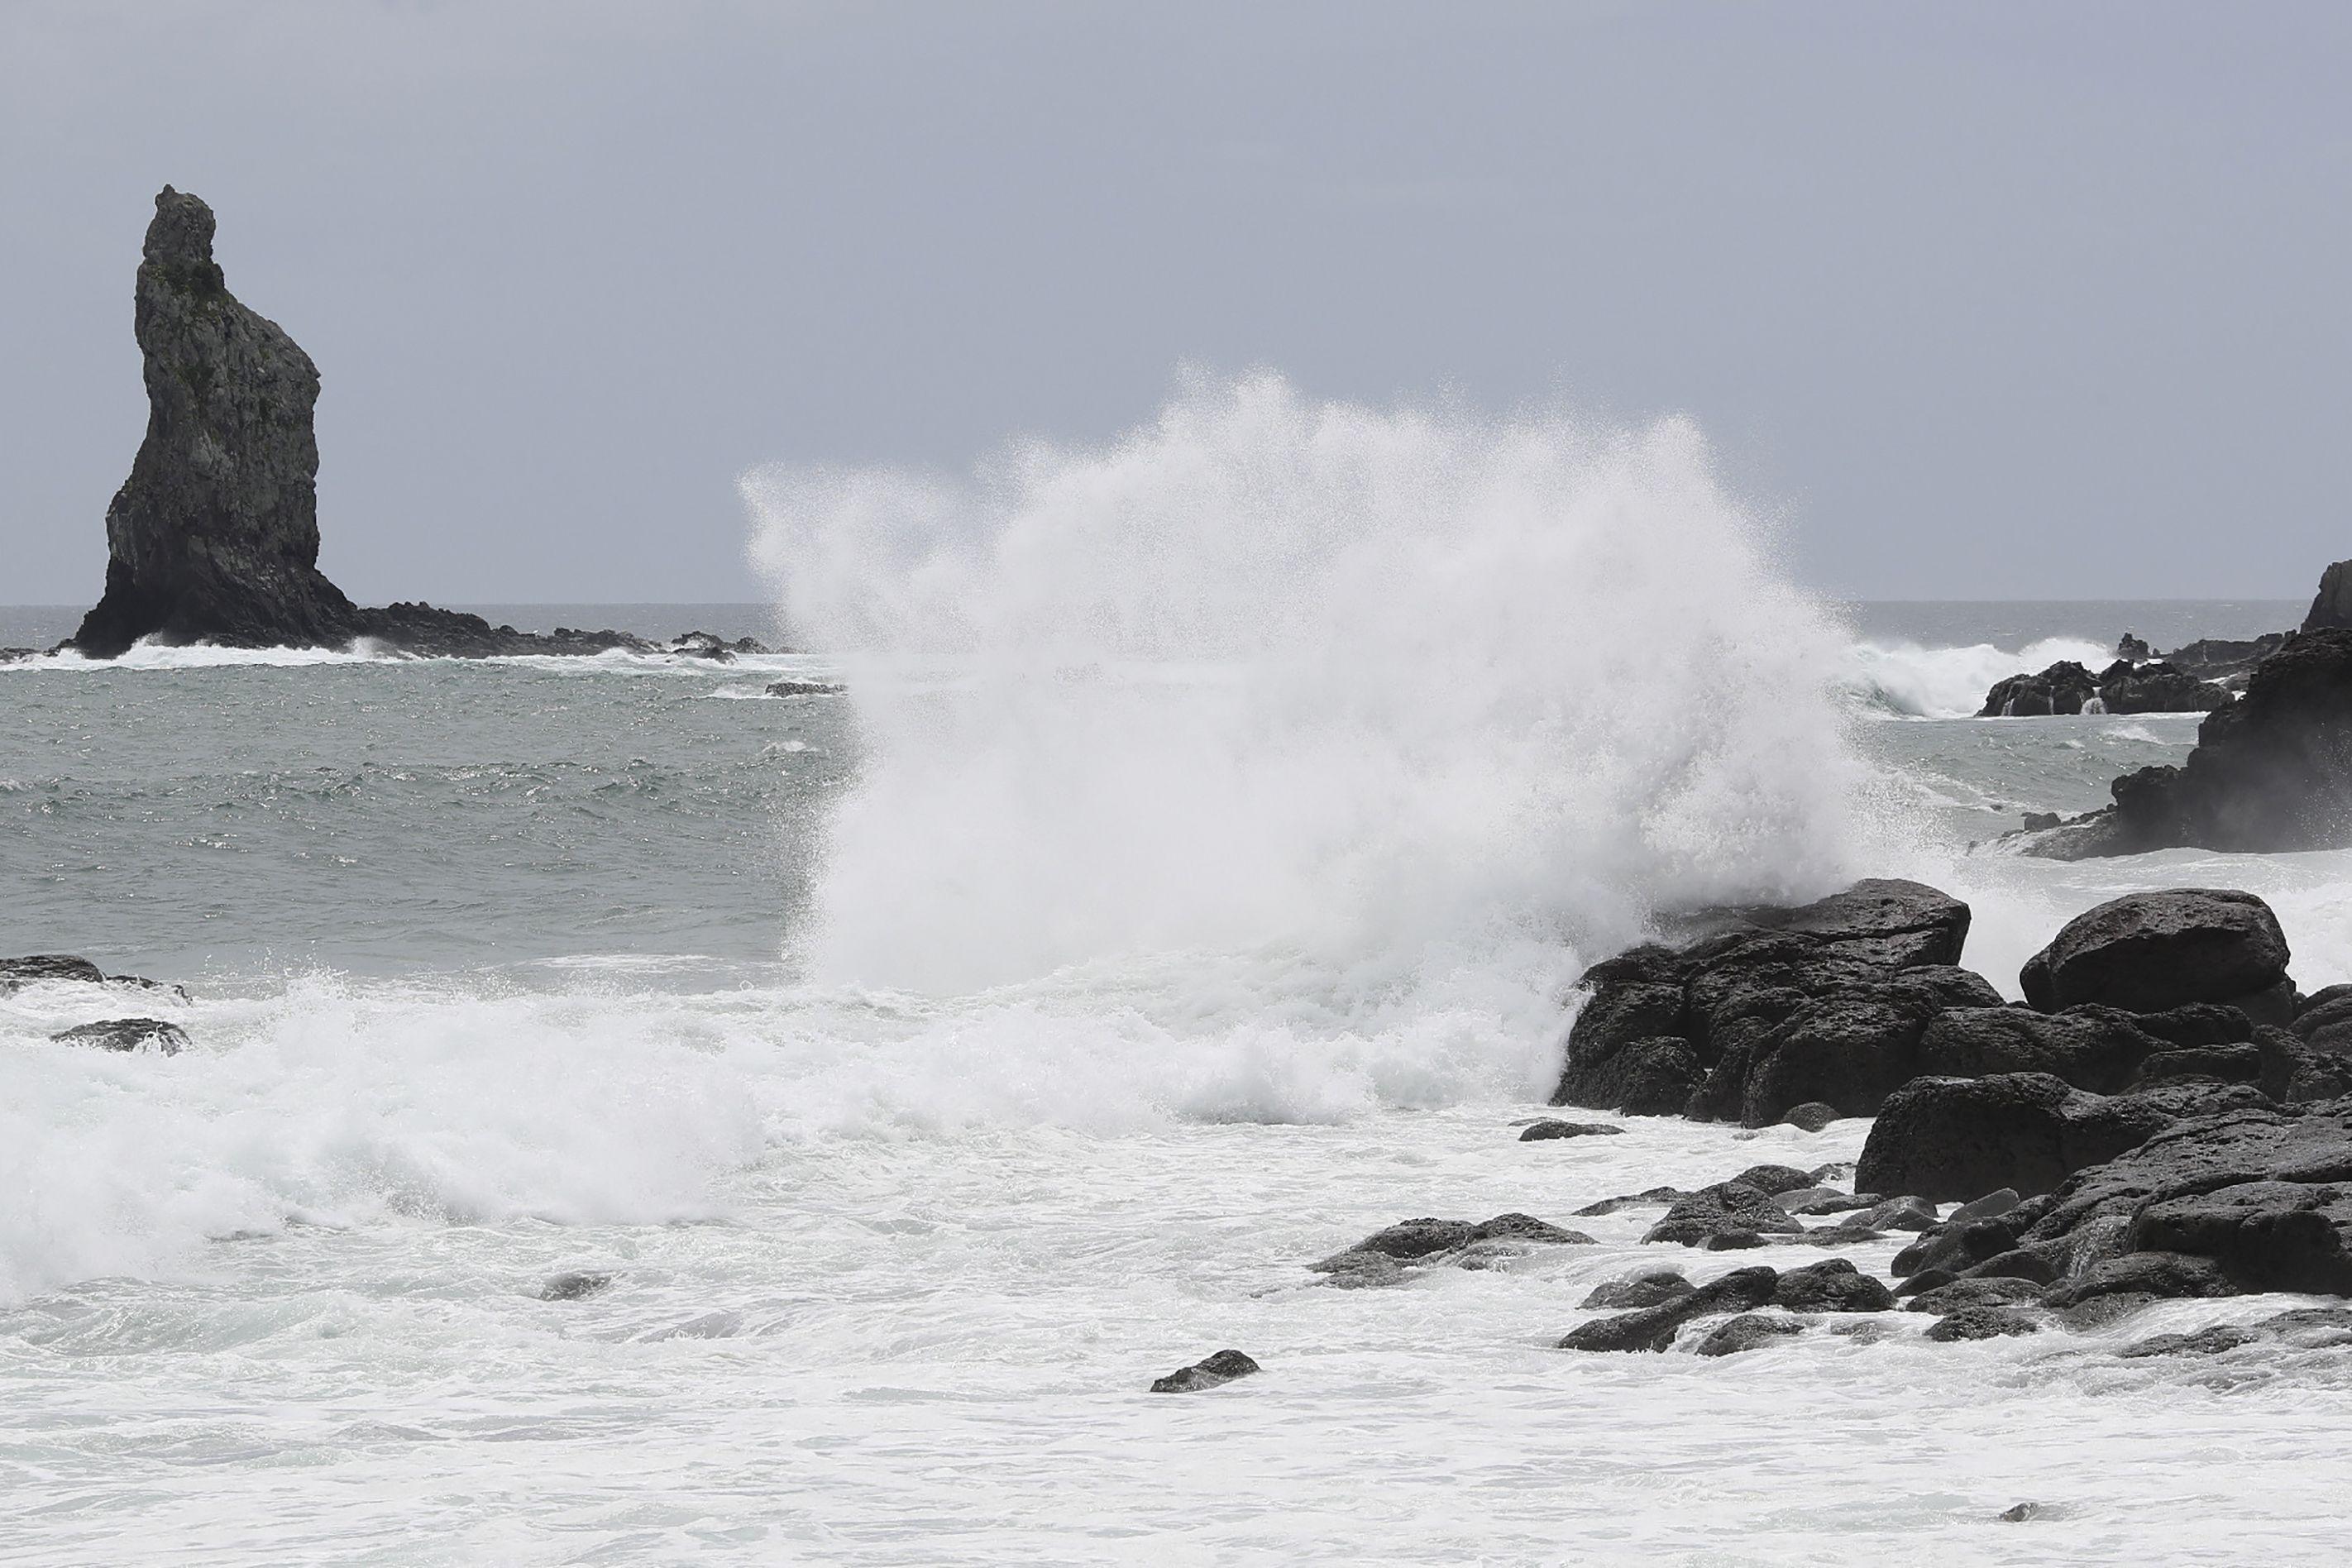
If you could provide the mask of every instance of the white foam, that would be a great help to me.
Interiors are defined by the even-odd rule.
[[[843,662],[870,756],[834,825],[810,952],[822,975],[956,992],[1119,952],[1251,951],[1274,942],[1364,955],[1538,931],[1559,941],[1622,941],[1654,902],[1782,895],[1825,887],[1847,868],[1849,764],[1829,683],[1837,647],[1829,622],[1774,574],[1756,527],[1716,486],[1703,441],[1679,420],[1626,432],[1547,415],[1504,420],[1311,403],[1274,375],[1189,387],[1152,424],[1098,451],[1025,446],[959,486],[894,473],[765,469],[745,479],[763,561],[782,578],[790,624]]]
[[[2053,637],[2009,651],[1989,643],[1959,647],[1924,647],[1916,643],[1859,641],[1845,647],[1839,682],[1852,700],[1871,709],[1906,717],[1956,718],[1973,716],[1981,709],[1989,688],[2006,677],[2041,670],[2060,660],[2074,660],[2095,671],[2105,668],[2114,656],[2104,645],[2084,638]]]

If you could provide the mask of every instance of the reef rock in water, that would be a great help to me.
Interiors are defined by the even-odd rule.
[[[339,643],[354,633],[355,606],[319,569],[315,481],[320,458],[311,421],[320,383],[315,364],[284,331],[231,296],[212,251],[215,218],[205,202],[167,186],[158,195],[137,276],[133,330],[142,353],[151,420],[131,473],[107,511],[109,562],[104,596],[84,619],[71,644],[88,655],[111,658],[142,637],[254,645]]]

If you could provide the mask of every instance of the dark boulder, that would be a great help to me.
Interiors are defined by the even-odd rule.
[[[1776,1164],[1760,1164],[1749,1167],[1728,1179],[1730,1183],[1745,1185],[1776,1199],[1785,1194],[1812,1188],[1815,1180],[1810,1173],[1794,1167]]]
[[[2001,1186],[2032,1194],[2051,1192],[2073,1173],[2114,1158],[2182,1119],[2265,1102],[2253,1087],[2175,1083],[2126,1095],[2102,1096],[2075,1089],[2051,1074],[2011,1073],[1979,1079],[1920,1078],[1891,1095],[1866,1140],[1855,1180],[1864,1189],[1908,1191],[1936,1201],[1958,1200]]]
[[[1646,1309],[1688,1295],[1696,1288],[1679,1270],[1672,1268],[1654,1268],[1636,1273],[1632,1278],[1605,1282],[1594,1288],[1579,1304],[1583,1310],[1619,1310]]]
[[[1195,1392],[1217,1387],[1241,1377],[1257,1373],[1262,1369],[1251,1357],[1236,1350],[1227,1349],[1214,1353],[1195,1363],[1156,1380],[1150,1384],[1150,1393]]]
[[[1807,1132],[1819,1132],[1841,1117],[1836,1106],[1822,1101],[1810,1101],[1790,1108],[1780,1118],[1780,1124],[1795,1126]]]
[[[1987,1305],[1963,1306],[1946,1315],[1926,1331],[1925,1338],[1942,1343],[2032,1334],[2039,1331],[2039,1324],[2031,1318],[2010,1309]]]
[[[2137,1028],[2130,1015],[2106,1007],[2084,1007],[2053,1016],[2026,1008],[2004,1006],[1948,1009],[1926,1024],[1915,1058],[1920,1074],[1969,1079],[2020,1072],[2052,1074],[2078,1088],[2103,1093],[2117,1091],[2129,1083],[2144,1060],[2165,1043]]]
[[[2123,1359],[2219,1354],[2249,1345],[2283,1344],[2296,1350],[2342,1349],[2352,1345],[2352,1311],[2340,1308],[2306,1308],[2288,1310],[2252,1323],[2220,1324],[2189,1333],[2170,1333],[2154,1336],[2116,1352]]]
[[[1844,890],[1804,905],[1785,908],[1758,907],[1726,912],[1748,929],[1791,933],[1812,938],[1827,950],[1827,955],[1893,969],[1958,964],[1969,925],[1970,912],[1967,904],[1925,884],[1902,879],[1865,879]]]
[[[1520,1133],[1519,1142],[1554,1141],[1591,1136],[1620,1135],[1625,1130],[1614,1124],[1584,1123],[1548,1119],[1532,1122]]]
[[[2209,713],[2231,702],[2231,694],[2222,686],[2165,662],[2144,666],[2102,683],[2097,693],[2105,710],[2112,714],[2191,712]]]
[[[1806,1100],[1820,1100],[1846,1114],[1868,1113],[1880,1091],[1849,1081],[1832,1094],[1804,1088],[1823,1077],[1840,1076],[1840,1063],[1857,1051],[1876,1060],[1861,1017],[1794,1019],[1818,1004],[1878,1005],[1900,1016],[1895,1051],[1915,1034],[1913,1018],[1965,1001],[1999,1002],[1980,978],[1949,967],[1965,942],[1968,906],[1920,883],[1871,879],[1803,907],[1713,910],[1675,921],[1685,945],[1645,944],[1591,966],[1580,984],[1587,996],[1570,1030],[1563,1070],[1552,1104],[1716,1119],[1777,1116]],[[1749,1076],[1786,1047],[1789,1054],[1751,1100]],[[1901,1081],[1892,1066],[1873,1078]]]
[[[1664,1216],[1642,1237],[1646,1242],[1704,1246],[1724,1237],[1752,1237],[1802,1234],[1804,1226],[1772,1202],[1769,1194],[1735,1181],[1706,1187],[1674,1203]]]
[[[2301,1002],[2286,1027],[2304,1043],[2326,1052],[2352,1052],[2352,984],[2328,985]]]
[[[1739,1268],[1661,1304],[1584,1323],[1559,1341],[1559,1348],[1592,1352],[1664,1352],[1670,1347],[1680,1327],[1698,1318],[1717,1313],[1748,1311],[1769,1305],[1775,1292],[1780,1276],[1769,1266]]]
[[[2254,668],[2241,699],[2209,714],[2199,727],[2197,745],[2183,765],[2149,767],[2113,781],[2111,808],[2036,837],[2025,852],[2064,860],[2186,846],[2247,853],[2341,847],[2352,843],[2352,630],[2330,629],[2303,633]]]
[[[1851,1262],[1840,1258],[1780,1273],[1776,1287],[1773,1304],[1791,1311],[1870,1312],[1892,1310],[1897,1304],[1890,1289],[1877,1279],[1861,1274]]]
[[[1978,718],[1995,718],[2079,714],[2098,688],[2089,671],[2078,662],[2068,660],[2055,663],[2037,674],[2021,674],[2004,679],[1990,688]]]
[[[1969,1307],[2006,1307],[2040,1302],[2045,1286],[2039,1282],[2017,1277],[1994,1276],[1958,1279],[1911,1296],[1905,1310],[1944,1316]]]
[[[2114,1273],[2181,1267],[2129,1263],[2130,1258],[2193,1258],[2239,1289],[2352,1293],[2352,1101],[2339,1100],[2291,1114],[2276,1110],[2243,1109],[2181,1119],[2111,1160],[2083,1170],[2059,1188],[2049,1209],[2024,1235],[2026,1246],[2072,1247],[2074,1259]],[[2152,1285],[2137,1283],[2102,1288],[2157,1292]],[[2080,1279],[2065,1288],[2083,1293]]]
[[[2262,1093],[2283,1106],[2334,1100],[2352,1093],[2352,1044],[2333,1042],[2324,1045],[2303,1038],[2289,1029],[2265,1028],[2256,1030],[2257,1081]]]
[[[0,994],[5,994],[26,984],[57,981],[89,984],[102,983],[106,977],[97,965],[85,959],[63,954],[37,954],[13,958],[0,958]]]
[[[1696,1344],[1696,1353],[1702,1356],[1719,1357],[1748,1351],[1778,1340],[1801,1334],[1805,1325],[1796,1318],[1775,1313],[1750,1312],[1735,1317],[1713,1329]]]
[[[1507,1213],[1481,1222],[1425,1218],[1410,1219],[1374,1233],[1348,1248],[1308,1266],[1310,1271],[1334,1276],[1334,1283],[1351,1286],[1392,1284],[1404,1277],[1405,1264],[1444,1261],[1481,1268],[1491,1267],[1497,1257],[1517,1250],[1509,1244],[1591,1245],[1593,1238],[1520,1213]]]
[[[1682,1110],[1704,1077],[1699,1060],[1689,1041],[1673,1037],[1651,1037],[1625,1041],[1578,1061],[1572,1058],[1552,1099],[1552,1104],[1613,1110],[1633,1115],[1675,1115]]]
[[[144,1016],[98,1021],[65,1029],[50,1037],[55,1041],[119,1052],[154,1052],[165,1055],[177,1054],[189,1044],[188,1037],[178,1025]]]
[[[2158,1013],[2194,1002],[2238,1005],[2258,1022],[2284,1022],[2262,1017],[2246,1004],[2273,992],[2287,979],[2289,948],[2273,913],[2259,897],[2234,889],[2176,889],[2127,895],[2104,903],[2070,921],[2045,948],[2028,960],[2020,976],[2026,1001],[2045,1013],[2093,1003],[2138,1013]]]

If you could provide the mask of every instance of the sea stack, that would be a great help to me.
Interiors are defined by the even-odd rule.
[[[205,202],[166,185],[158,195],[137,274],[134,321],[150,404],[149,426],[130,474],[107,510],[109,561],[104,595],[68,645],[91,657],[114,658],[142,637],[246,646],[331,645],[347,641],[356,629],[354,605],[320,570],[315,482],[319,461],[312,418],[320,382],[311,359],[282,329],[234,298],[212,253],[215,217]]]

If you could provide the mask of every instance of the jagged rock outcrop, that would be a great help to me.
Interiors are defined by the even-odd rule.
[[[320,384],[315,364],[284,331],[231,296],[212,251],[215,216],[205,202],[167,186],[157,197],[135,283],[134,331],[143,356],[151,419],[131,472],[107,510],[109,562],[104,596],[85,618],[70,645],[93,657],[113,657],[142,637],[250,646],[339,644],[353,635],[354,605],[316,568],[320,544],[314,485],[320,459],[311,419]]]
[[[2183,847],[2246,852],[2276,852],[2352,846],[2352,630],[2325,629],[2300,634],[2256,667],[2241,699],[2210,714],[2199,727],[2197,746],[2183,765],[2149,767],[2113,781],[2113,806],[2041,833],[2023,847],[2030,853],[2066,860]]]
[[[2352,629],[2352,560],[2330,563],[2324,571],[2314,601],[2301,626],[2303,632]]]
[[[391,651],[441,657],[595,654],[616,650],[721,659],[770,651],[749,637],[730,642],[706,632],[687,632],[666,645],[616,630],[532,633],[418,602],[360,608],[320,571],[316,484],[320,460],[312,418],[321,383],[314,363],[283,329],[235,299],[213,254],[215,216],[201,199],[166,185],[157,197],[135,285],[134,332],[142,353],[151,418],[131,473],[106,513],[110,556],[104,594],[65,646],[91,658],[116,658],[142,638],[245,647],[342,647],[362,638]]]
[[[2168,656],[2168,661],[2134,663],[2120,658],[2096,676],[2075,661],[2058,661],[2039,673],[2017,674],[1996,682],[1989,690],[1978,718],[2001,718],[2073,715],[2094,710],[2120,714],[2160,712],[2210,712],[2228,703],[2232,696],[2226,687],[2175,662],[2179,656]]]
[[[1912,1056],[1927,1022],[1946,1007],[2000,1005],[2000,996],[1981,978],[1953,966],[1966,940],[1968,906],[1918,882],[1874,879],[1808,905],[1789,909],[1723,910],[1685,922],[1690,929],[1717,932],[1683,948],[1647,944],[1592,966],[1582,982],[1591,994],[1572,1026],[1554,1104],[1769,1124],[1800,1105],[1826,1105],[1841,1115],[1866,1115],[1915,1071]]]

